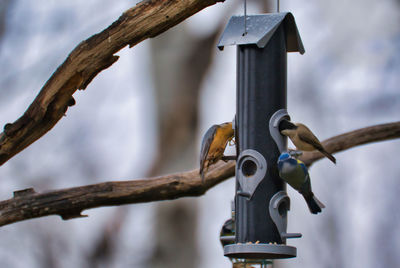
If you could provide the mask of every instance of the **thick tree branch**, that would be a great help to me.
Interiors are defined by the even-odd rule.
[[[0,226],[24,220],[51,215],[60,215],[64,220],[84,216],[79,213],[86,209],[104,206],[109,206],[165,200],[169,200],[187,196],[201,196],[210,188],[232,176],[234,174],[235,164],[233,160],[227,163],[219,163],[212,167],[208,173],[207,179],[204,184],[202,183],[197,170],[174,174],[148,179],[125,181],[108,182],[97,184],[58,190],[45,193],[36,193],[32,188],[20,191],[14,192],[14,198],[0,202]]]
[[[222,0],[145,0],[123,13],[120,18],[106,29],[82,42],[75,48],[53,74],[43,87],[35,99],[22,116],[12,124],[6,124],[3,131],[0,135],[0,165],[31,144],[51,129],[64,115],[68,107],[74,105],[75,101],[72,96],[77,89],[85,89],[95,76],[118,60],[114,54],[128,45],[131,47],[148,38],[156,36],[184,20],[199,11]]]
[[[31,189],[14,192],[14,198],[0,202],[0,226],[29,219],[51,215],[59,215],[64,219],[82,217],[81,212],[87,209],[105,206],[109,206],[167,200],[190,196],[202,196],[208,189],[235,175],[235,161],[225,163],[221,161],[210,168],[203,185],[197,170],[147,179],[129,181],[109,182],[42,193],[36,193]],[[333,137],[323,142],[329,152],[337,152],[364,144],[391,139],[400,138],[400,122],[396,122],[364,128]],[[310,165],[321,158],[318,154],[308,153],[303,155],[303,160]]]
[[[353,147],[369,143],[388,140],[398,138],[400,137],[400,122],[393,122],[395,123],[390,123],[372,126],[360,129],[345,133],[341,135],[335,136],[324,141],[322,143],[326,150],[331,153],[335,153],[349,149]],[[312,152],[305,152],[300,159],[308,166],[312,165],[316,161],[324,157],[322,154],[317,151]]]

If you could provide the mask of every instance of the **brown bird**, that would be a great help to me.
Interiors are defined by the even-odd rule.
[[[282,135],[289,137],[298,150],[306,151],[310,151],[317,150],[327,157],[331,161],[336,164],[336,160],[334,156],[328,152],[327,152],[318,139],[311,131],[308,127],[303,124],[299,123],[294,124],[287,120],[282,120],[279,126],[279,130]]]
[[[234,131],[232,128],[232,122],[227,122],[220,125],[215,125],[211,126],[205,134],[202,141],[200,157],[200,173],[203,183],[204,181],[204,176],[209,166],[217,162],[223,158],[224,154],[225,148],[228,142],[233,139],[234,135]]]

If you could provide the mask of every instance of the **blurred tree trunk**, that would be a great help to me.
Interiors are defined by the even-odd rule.
[[[1,0],[0,3],[0,49],[1,47],[1,42],[3,38],[3,36],[6,30],[6,20],[7,14],[11,8],[12,1],[8,0]]]
[[[174,172],[197,166],[199,150],[197,146],[198,100],[201,83],[211,61],[216,33],[210,35],[200,39],[188,34],[185,28],[185,22],[177,27],[152,40],[151,45],[152,64],[156,97],[156,106],[158,110],[158,130],[159,136],[157,158],[149,173],[150,176]],[[149,262],[148,266],[153,268],[162,267],[196,267],[198,260],[198,253],[196,236],[197,214],[197,201],[193,199],[182,199],[178,201],[157,203],[156,212],[154,251]]]

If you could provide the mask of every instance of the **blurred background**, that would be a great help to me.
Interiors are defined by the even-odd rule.
[[[117,53],[122,57],[114,65],[99,74],[86,89],[75,93],[77,104],[69,109],[66,116],[46,135],[0,167],[0,200],[11,198],[13,191],[33,187],[39,192],[107,181],[140,178],[197,168],[201,138],[210,125],[232,120],[235,112],[236,68],[236,49],[228,46],[222,53],[216,47],[218,39],[230,16],[242,14],[242,1],[230,0],[206,9],[158,37],[141,43],[131,49],[126,48]],[[293,120],[306,123],[321,140],[362,127],[400,120],[400,0],[306,1],[281,0],[281,11],[292,11],[306,50],[306,54],[291,53],[288,57],[288,110]],[[230,179],[214,188],[199,198],[184,198],[180,200],[97,209],[85,211],[90,217],[65,221],[56,216],[21,222],[0,228],[0,267],[231,267],[229,260],[225,258],[219,240],[219,232],[224,221],[230,217],[230,206],[234,193],[234,180]],[[298,249],[298,258],[278,261],[274,267],[400,267],[400,214],[397,195],[400,190],[399,140],[362,146],[336,155],[338,164],[334,166],[326,159],[316,162],[310,171],[314,192],[327,208],[318,216],[310,214],[303,199],[298,193],[288,189],[292,201],[288,232],[303,232],[303,238],[288,241]],[[79,42],[106,28],[127,9],[135,5],[136,1],[78,0],[43,1],[0,0],[0,126],[13,122],[22,115],[46,81]],[[275,1],[248,0],[248,13],[258,13],[275,10]]]

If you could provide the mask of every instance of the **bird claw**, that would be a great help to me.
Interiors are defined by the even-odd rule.
[[[225,156],[226,155],[222,156],[221,160],[224,160],[222,161],[227,162],[231,160],[236,160],[236,156],[235,155]]]
[[[234,146],[236,144],[235,137],[234,137],[228,141],[229,146]]]
[[[291,156],[297,158],[303,154],[303,152],[298,150],[293,150],[289,149],[289,151],[288,151],[290,155]]]

